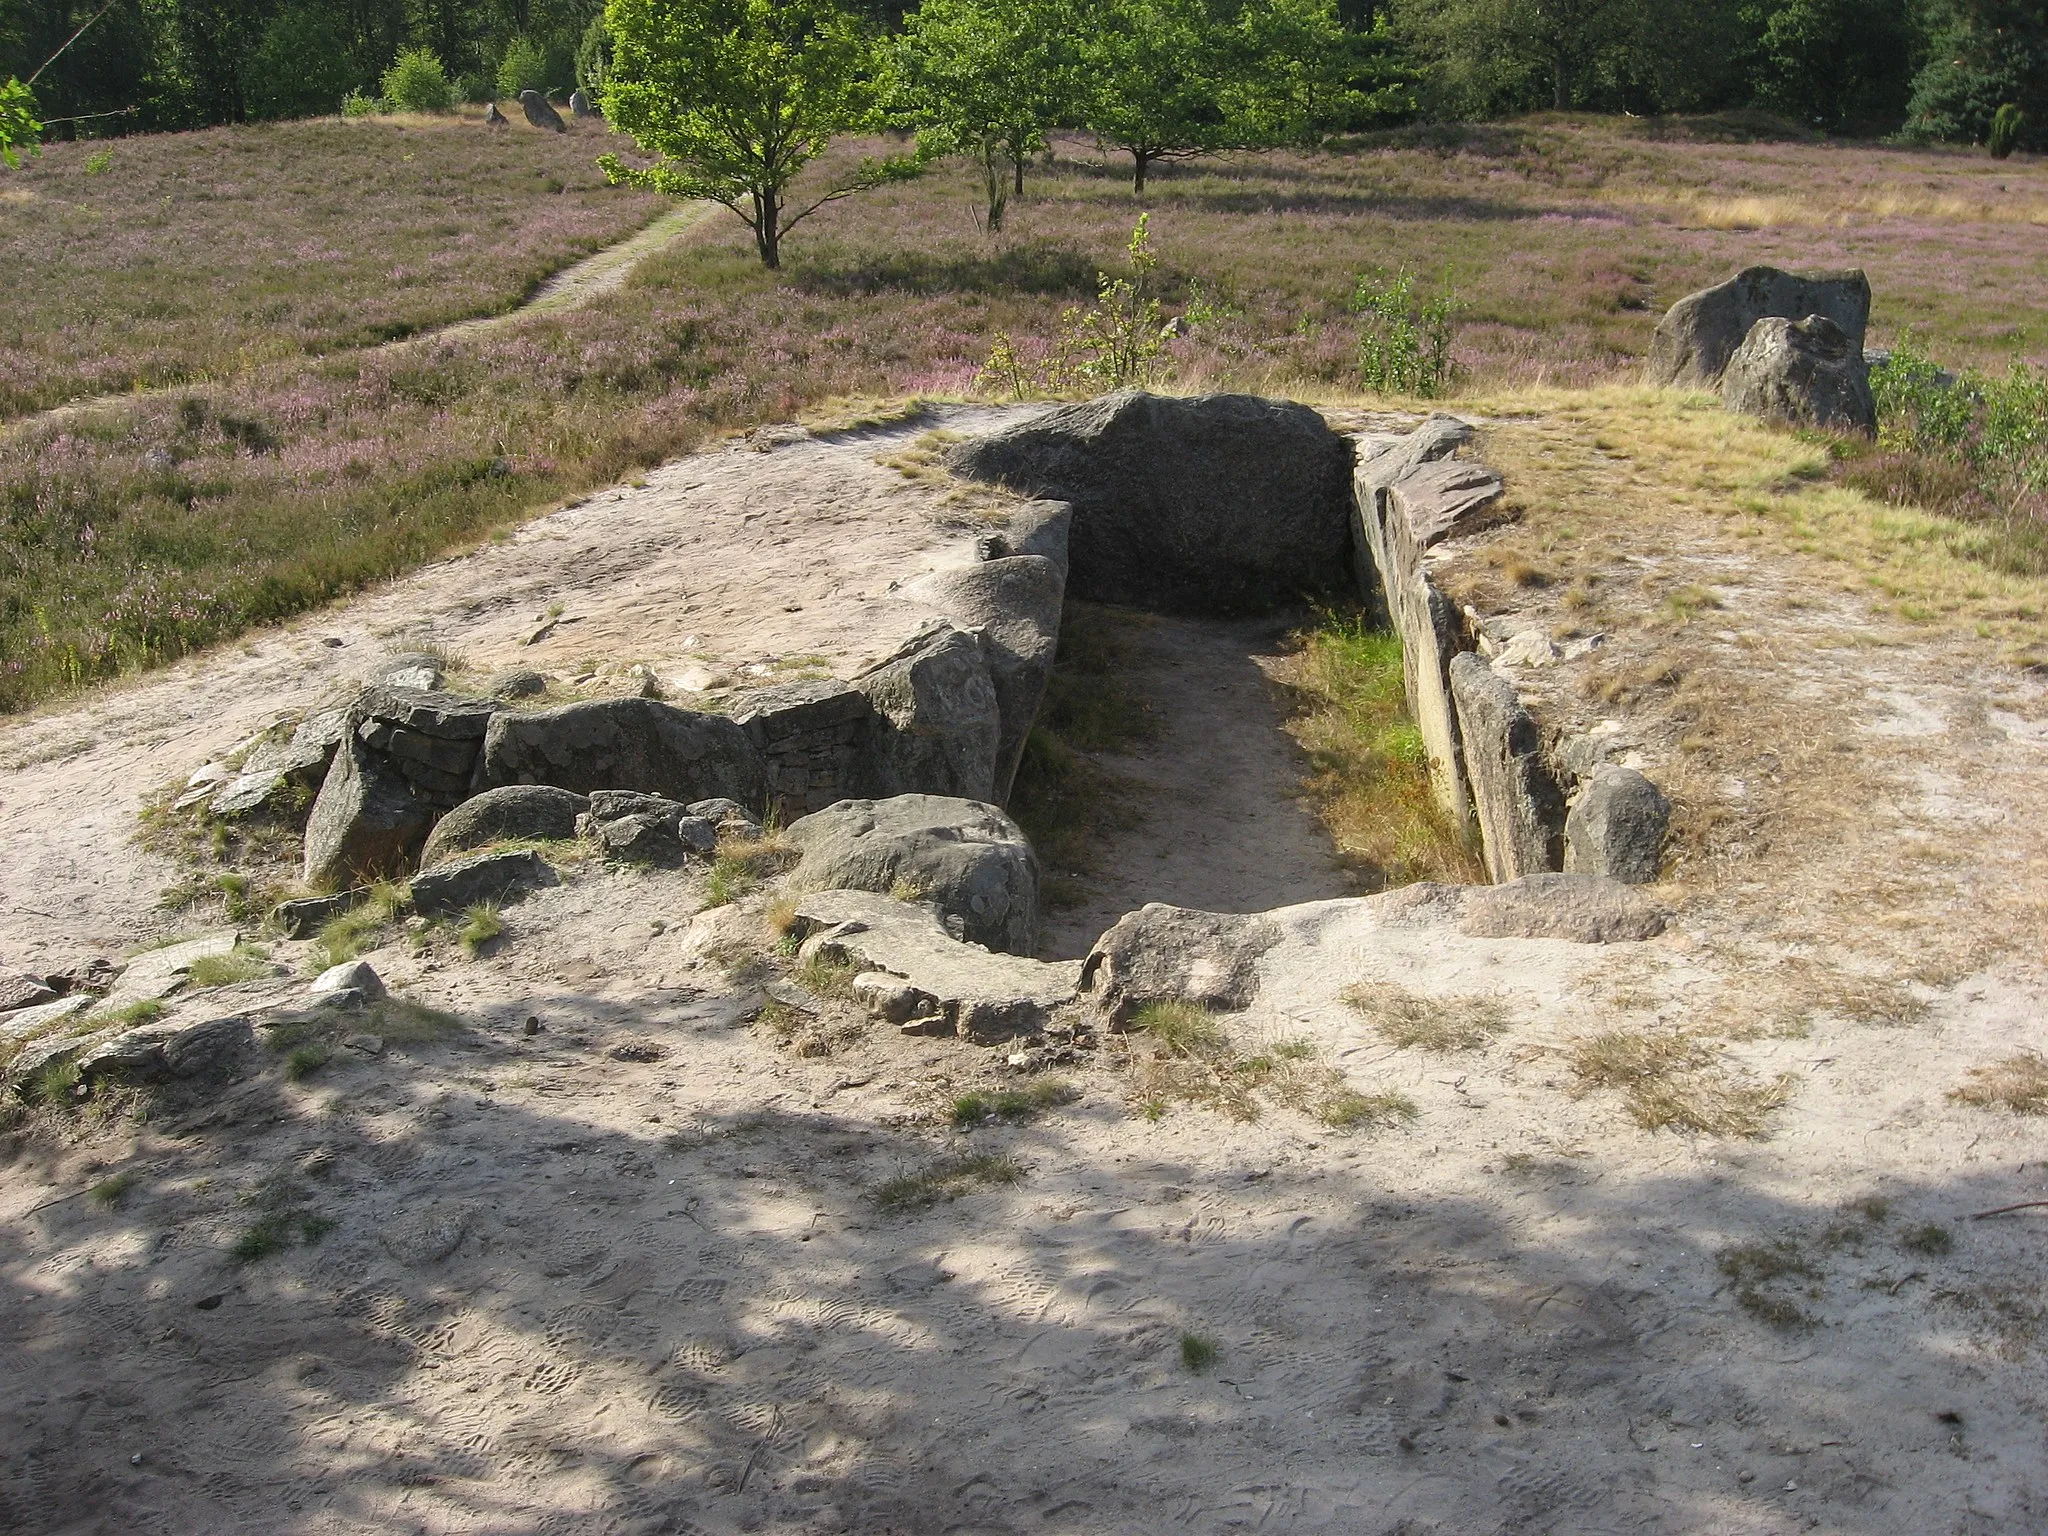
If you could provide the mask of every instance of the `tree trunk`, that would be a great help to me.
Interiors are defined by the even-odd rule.
[[[779,269],[780,214],[781,210],[778,195],[774,189],[755,191],[753,198],[756,214],[755,230],[757,245],[764,267],[771,270]]]
[[[1002,227],[1008,195],[1000,145],[993,141],[983,143],[982,152],[986,197],[987,228],[991,234],[999,233]]]
[[[1554,84],[1553,103],[1554,110],[1562,112],[1568,110],[1570,99],[1570,64],[1561,51],[1553,58],[1553,80]]]
[[[1134,194],[1141,195],[1145,192],[1148,167],[1152,156],[1148,151],[1132,149],[1135,165],[1134,180]]]
[[[1021,149],[1012,152],[1012,157],[1014,169],[1014,195],[1021,197],[1024,192],[1025,157]]]

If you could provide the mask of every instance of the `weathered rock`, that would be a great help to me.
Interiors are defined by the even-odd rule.
[[[1647,884],[1657,878],[1672,805],[1651,780],[1631,768],[1605,763],[1595,769],[1566,819],[1564,870],[1569,873],[1603,876],[1629,884]]]
[[[467,1208],[459,1205],[434,1203],[402,1212],[379,1225],[379,1239],[393,1258],[410,1267],[419,1268],[442,1262],[457,1250],[467,1232],[471,1217]]]
[[[353,735],[338,754],[315,803],[305,833],[303,879],[313,886],[343,886],[400,874],[412,868],[434,822],[433,808],[415,794],[408,779]]]
[[[1073,509],[1067,502],[1038,500],[1026,504],[1012,514],[1004,538],[1007,555],[1038,556],[1050,560],[1057,569],[1063,589],[1068,577]]]
[[[66,996],[80,992],[103,994],[110,989],[118,979],[120,967],[102,956],[80,961],[45,975],[44,980],[54,991]]]
[[[755,691],[735,702],[730,717],[747,732],[767,768],[770,800],[785,817],[797,817],[867,791],[870,778],[865,758],[877,724],[874,706],[866,694],[850,683],[818,678]]]
[[[1541,733],[1511,684],[1474,652],[1453,657],[1449,671],[1464,757],[1481,833],[1484,855],[1490,877],[1498,884],[1562,867],[1565,801],[1543,757]]]
[[[507,701],[538,696],[547,692],[548,679],[539,672],[526,669],[513,669],[493,675],[484,683],[484,691],[492,700]]]
[[[1112,1027],[1123,1027],[1142,1009],[1156,1003],[1180,1002],[1219,1012],[1236,1012],[1248,1007],[1258,993],[1258,959],[1280,939],[1279,931],[1259,916],[1210,913],[1153,903],[1125,916],[1099,938],[1082,965],[1080,990]]]
[[[1586,874],[1547,873],[1527,876],[1512,883],[1473,890],[1467,898],[1460,927],[1467,936],[1494,938],[1557,939],[1580,943],[1602,943],[1647,940],[1663,932],[1670,913],[1629,884]]]
[[[997,1044],[1042,1031],[1054,1010],[1074,999],[1080,972],[1079,962],[1045,962],[995,953],[951,937],[935,908],[864,892],[834,890],[801,899],[792,931],[801,938],[800,958],[820,957],[852,965],[861,972],[884,972],[899,979],[917,995],[890,1004],[912,1019],[937,1020],[926,1032],[950,1030],[978,1044]]]
[[[463,802],[436,825],[419,857],[422,871],[465,852],[501,841],[517,839],[568,840],[577,836],[577,819],[591,807],[586,797],[548,785],[509,785],[485,791]]]
[[[234,1015],[181,1024],[153,1024],[130,1029],[89,1046],[75,1057],[80,1074],[85,1079],[143,1083],[173,1078],[217,1077],[231,1073],[254,1049],[253,1029],[247,1017]]]
[[[354,991],[370,1002],[382,999],[388,994],[385,984],[368,961],[357,959],[331,967],[324,971],[310,984],[307,996],[314,999],[346,991]]]
[[[877,799],[906,794],[930,794],[993,802],[997,754],[1002,734],[1001,712],[981,638],[941,622],[925,628],[890,657],[861,673],[854,681],[876,710],[863,744],[860,776],[865,793]]]
[[[722,830],[730,825],[736,830],[759,830],[760,822],[747,808],[732,800],[723,798],[714,798],[692,803],[685,808],[689,817],[708,819]]]
[[[664,818],[673,822],[694,812],[683,804],[659,795],[619,790],[600,790],[592,793],[588,801],[589,821],[595,825],[631,816],[647,816]]]
[[[521,92],[518,98],[529,125],[561,133],[566,132],[566,125],[559,114],[540,92],[530,89]]]
[[[1876,409],[1859,345],[1828,317],[1816,314],[1796,321],[1773,317],[1760,320],[1730,359],[1723,380],[1723,404],[1729,411],[1796,425],[1875,436]]]
[[[35,1006],[56,1000],[59,994],[47,985],[42,979],[0,967],[0,1013]]]
[[[1732,357],[1761,319],[1772,317],[1795,321],[1817,313],[1831,319],[1849,339],[1854,352],[1860,358],[1871,305],[1871,290],[1862,270],[1793,274],[1766,266],[1749,267],[1723,283],[1688,295],[1673,305],[1657,326],[1650,356],[1650,375],[1654,382],[1692,387],[1718,387]]]
[[[751,805],[764,805],[768,789],[766,765],[744,730],[728,718],[694,713],[653,699],[614,699],[579,703],[525,714],[501,713],[494,718],[485,742],[478,775],[486,787],[513,784],[547,784],[584,794],[611,789],[635,790],[686,803],[712,797],[730,798]]]
[[[850,984],[853,1000],[863,1006],[869,1017],[903,1026],[923,1017],[941,1018],[939,1014],[925,1011],[936,1007],[935,1000],[901,978],[882,971],[871,971],[855,976]]]
[[[370,888],[365,886],[351,889],[334,895],[299,899],[283,902],[273,909],[272,917],[276,926],[287,938],[298,939],[314,936],[327,922],[352,910],[370,897]]]
[[[1462,649],[1457,612],[1429,575],[1425,556],[1433,545],[1474,525],[1503,492],[1499,478],[1481,467],[1460,464],[1449,457],[1472,438],[1469,425],[1440,413],[1406,436],[1374,435],[1360,438],[1353,490],[1356,573],[1362,591],[1380,595],[1389,623],[1402,640],[1405,693],[1424,743],[1435,799],[1455,825],[1465,826],[1471,809],[1449,676],[1450,661]]]
[[[348,729],[347,709],[319,711],[300,722],[287,737],[264,742],[248,753],[239,772],[229,777],[210,798],[209,809],[214,816],[229,819],[264,812],[293,815],[304,810],[324,782],[339,745]]]
[[[500,110],[496,102],[492,101],[488,105],[484,120],[487,126],[494,127],[509,127],[509,121]]]
[[[537,852],[521,850],[481,854],[445,863],[413,878],[410,895],[416,912],[425,917],[454,915],[477,903],[501,903],[534,890],[559,885],[559,876]]]
[[[785,835],[803,854],[790,879],[797,889],[840,889],[887,893],[906,887],[961,923],[966,939],[996,952],[1029,955],[1036,946],[1039,878],[1036,856],[1021,830],[1002,812],[987,804],[930,795],[905,795],[887,799],[847,801],[793,822]]]
[[[990,679],[995,691],[1000,724],[994,773],[994,800],[1007,802],[1028,734],[1037,717],[1051,673],[1058,643],[1065,585],[1060,567],[1047,557],[1021,554],[989,559],[965,568],[933,573],[904,587],[903,597],[932,608],[959,627],[980,632]]]
[[[432,691],[441,687],[445,674],[441,659],[431,652],[402,652],[388,656],[378,663],[370,675],[370,682],[410,691]]]
[[[51,1001],[27,1006],[0,1014],[0,1040],[21,1040],[98,1008],[98,999],[88,994],[76,994]]]
[[[1218,613],[1261,611],[1342,586],[1347,568],[1347,445],[1316,413],[1298,404],[1231,395],[1179,399],[1128,390],[1057,409],[1029,422],[958,446],[950,460],[959,473],[1072,503],[1070,588],[1075,597],[1181,612]]]
[[[569,102],[573,115],[580,119],[601,117],[600,113],[585,91],[579,88],[571,93]]]
[[[643,813],[620,816],[594,825],[593,836],[607,857],[627,862],[672,867],[683,862],[685,851],[677,832],[678,820],[671,816]]]
[[[131,959],[99,1006],[111,1012],[142,1002],[166,999],[184,986],[193,963],[199,959],[225,957],[234,951],[241,939],[239,930],[227,930],[143,952]]]

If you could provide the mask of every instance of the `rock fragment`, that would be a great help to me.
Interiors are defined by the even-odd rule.
[[[1081,992],[1112,1027],[1122,1027],[1144,1008],[1157,1003],[1183,1003],[1217,1012],[1237,1012],[1249,1006],[1258,993],[1257,960],[1281,940],[1280,930],[1259,916],[1212,913],[1153,903],[1123,917],[1098,940],[1081,966]]]
[[[1629,884],[1651,884],[1657,877],[1671,812],[1670,802],[1652,781],[1635,770],[1613,764],[1596,766],[1588,783],[1573,806],[1565,823],[1565,872],[1603,876]]]
[[[551,866],[537,853],[529,850],[486,853],[446,862],[413,878],[410,895],[416,912],[426,917],[455,915],[478,903],[500,903],[535,890],[559,885],[559,877]]]
[[[1760,320],[1731,358],[1723,379],[1723,402],[1729,411],[1792,425],[1875,436],[1877,412],[1859,345],[1829,318],[1816,314],[1797,321],[1773,317]]]

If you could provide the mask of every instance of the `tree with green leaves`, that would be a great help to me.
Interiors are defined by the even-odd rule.
[[[1237,124],[1248,141],[1266,144],[1307,143],[1330,130],[1353,127],[1412,109],[1408,72],[1392,59],[1392,39],[1383,16],[1361,30],[1345,27],[1335,0],[1251,0],[1234,20],[1239,67],[1226,72],[1222,101],[1226,119]]]
[[[660,159],[648,168],[629,167],[615,154],[599,161],[611,181],[719,203],[738,215],[752,231],[764,266],[779,268],[781,245],[789,231],[830,202],[919,172],[922,156],[870,159],[795,198],[791,184],[839,136],[878,126],[885,102],[888,61],[884,47],[859,16],[834,0],[610,0],[605,17],[613,39],[612,75],[601,104],[609,120]]]
[[[22,145],[32,155],[40,153],[42,125],[35,115],[35,100],[29,88],[16,77],[0,85],[0,163],[11,169],[19,168]]]
[[[1400,0],[1396,26],[1417,56],[1431,62],[1436,98],[1453,113],[1477,115],[1535,105],[1547,94],[1551,108],[1562,111],[1577,104],[1584,79],[1626,49],[1641,0]]]
[[[1161,162],[1207,154],[1239,145],[1243,127],[1230,119],[1222,98],[1236,52],[1236,30],[1213,17],[1203,0],[1110,0],[1091,8],[1092,23],[1080,49],[1085,93],[1082,126],[1134,158],[1133,191],[1143,194],[1150,169]]]
[[[908,19],[897,50],[905,113],[931,154],[963,152],[973,156],[984,175],[987,228],[1000,231],[1010,195],[1023,193],[1025,157],[1045,143],[1044,132],[1070,111],[1076,98],[1077,45],[1080,17],[1073,0],[926,0]]]

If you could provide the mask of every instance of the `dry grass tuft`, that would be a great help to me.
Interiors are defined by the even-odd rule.
[[[1980,1108],[2001,1107],[2015,1114],[2030,1115],[2048,1114],[2048,1058],[2037,1051],[2027,1050],[1969,1071],[1964,1085],[1950,1091],[1948,1098]]]
[[[1577,1041],[1566,1056],[1582,1092],[1597,1088],[1620,1089],[1630,1118],[1646,1131],[1669,1130],[1757,1139],[1766,1133],[1768,1116],[1787,1102],[1797,1077],[1787,1074],[1763,1083],[1736,1077],[1720,1064],[1720,1050],[1693,1035],[1616,1030]]]
[[[1191,1104],[1245,1123],[1259,1119],[1268,1101],[1337,1130],[1378,1130],[1415,1117],[1414,1103],[1399,1092],[1362,1093],[1351,1087],[1343,1072],[1318,1060],[1312,1042],[1285,1039],[1253,1055],[1242,1054],[1219,1019],[1203,1010],[1183,1002],[1153,1003],[1136,1014],[1130,1026],[1155,1048],[1135,1059],[1135,1104],[1147,1119],[1161,1119],[1174,1103]]]
[[[986,1187],[1002,1187],[1020,1183],[1027,1173],[1023,1164],[1008,1156],[986,1153],[943,1159],[918,1172],[909,1173],[887,1181],[873,1190],[872,1199],[879,1210],[890,1213],[904,1213],[927,1208]]]
[[[1474,1051],[1511,1026],[1506,1010],[1495,1000],[1474,998],[1440,999],[1423,997],[1388,983],[1359,983],[1344,990],[1343,1000],[1367,1019],[1389,1043],[1399,1048],[1414,1048],[1442,1052]]]

